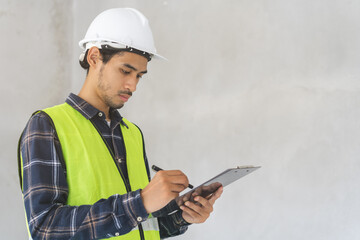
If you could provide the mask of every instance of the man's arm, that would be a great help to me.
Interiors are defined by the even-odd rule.
[[[26,213],[29,229],[33,239],[68,239],[73,237],[77,239],[97,239],[126,234],[139,224],[137,217],[141,217],[143,221],[147,219],[148,215],[143,205],[139,190],[122,195],[113,195],[107,199],[103,199],[92,205],[72,206],[66,205],[68,194],[68,187],[64,170],[59,159],[61,156],[60,146],[54,130],[47,116],[43,113],[38,113],[30,119],[25,129],[21,142],[21,152],[23,160],[23,194]]]

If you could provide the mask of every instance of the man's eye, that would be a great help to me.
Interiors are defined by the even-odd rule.
[[[137,75],[138,80],[139,79],[142,78],[142,75]]]
[[[130,74],[130,71],[127,71],[123,69],[120,70],[125,74]]]

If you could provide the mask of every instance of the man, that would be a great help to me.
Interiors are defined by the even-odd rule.
[[[186,231],[189,224],[205,222],[212,211],[214,202],[221,196],[222,188],[218,189],[212,196],[205,198],[199,196],[195,198],[196,203],[187,202],[176,211],[168,214],[159,214],[157,219],[150,214],[163,208],[189,185],[186,175],[179,170],[159,171],[151,181],[141,130],[136,125],[121,117],[117,109],[121,108],[133,94],[141,77],[147,73],[147,63],[154,57],[160,58],[155,49],[151,31],[146,18],[135,9],[110,9],[97,16],[91,24],[84,39],[79,43],[85,52],[80,56],[80,64],[88,73],[83,86],[78,95],[70,94],[65,103],[36,112],[29,121],[19,141],[19,173],[21,180],[29,233],[33,239],[102,239],[106,238],[125,239],[160,239],[181,234]]]

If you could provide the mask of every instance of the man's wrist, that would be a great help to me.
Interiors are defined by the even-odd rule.
[[[176,213],[172,214],[173,220],[174,218],[174,223],[180,227],[183,226],[188,226],[192,224],[193,223],[188,223],[183,217],[182,215],[183,211],[181,210],[177,211]]]

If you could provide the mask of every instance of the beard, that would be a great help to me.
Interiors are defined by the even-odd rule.
[[[106,105],[113,109],[119,109],[123,107],[124,105],[124,103],[118,103],[114,100],[118,99],[119,95],[122,94],[126,94],[130,96],[132,96],[132,92],[130,91],[122,90],[117,92],[117,94],[113,96],[108,94],[109,91],[110,93],[111,88],[112,87],[108,84],[104,82],[103,77],[103,69],[104,65],[103,65],[100,70],[98,80],[98,87],[100,91],[100,96],[103,100]]]
[[[106,105],[110,107],[112,109],[119,109],[123,107],[124,105],[124,103],[115,103],[112,98],[112,97],[109,96],[105,94],[102,94],[102,97]]]

